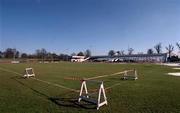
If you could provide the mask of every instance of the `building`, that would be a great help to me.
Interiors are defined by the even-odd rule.
[[[163,54],[140,54],[126,55],[116,56],[118,55],[114,56],[93,56],[89,59],[92,61],[102,61],[115,62],[119,62],[117,61],[121,62],[123,61],[124,62],[130,62],[128,61],[133,62],[166,62],[167,60],[167,54],[165,53],[161,53]]]
[[[83,62],[89,59],[89,57],[87,58],[84,57],[86,56],[72,56],[71,61],[72,62]]]

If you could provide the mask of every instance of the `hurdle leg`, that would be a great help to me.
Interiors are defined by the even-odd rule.
[[[107,106],[107,100],[104,88],[103,83],[103,81],[100,86],[98,97],[97,104],[97,109],[98,111],[100,107],[106,104]],[[105,101],[101,102],[101,93],[103,93],[103,96],[104,100]]]
[[[84,80],[81,85],[81,88],[79,96],[78,102],[80,102],[82,98],[81,98],[83,90],[83,84]]]
[[[85,95],[86,93],[85,98],[89,98],[86,84],[86,81],[83,81],[82,83],[80,92],[78,102],[80,102],[82,98],[83,94],[82,96],[83,92],[83,89],[85,89]]]
[[[137,72],[138,71],[134,70],[135,78],[136,81],[138,78]]]
[[[123,78],[124,80],[127,79],[127,71],[124,71],[124,75]]]

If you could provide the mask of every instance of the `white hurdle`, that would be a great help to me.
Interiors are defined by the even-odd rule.
[[[82,100],[93,103],[94,104],[97,106],[97,110],[99,110],[100,107],[104,105],[107,105],[107,100],[104,87],[103,82],[97,81],[95,82],[100,82],[100,84],[97,95],[96,99],[94,99],[94,100],[90,98],[90,94],[88,93],[87,86],[86,82],[88,81],[84,80],[83,79],[81,86],[81,88],[78,101],[79,102]],[[104,100],[100,100],[102,99],[101,96],[102,95]],[[85,94],[83,94],[83,91],[85,91]]]
[[[23,76],[24,78],[35,77],[35,74],[33,68],[26,68],[25,70],[25,74]]]
[[[125,80],[130,79],[137,80],[138,78],[137,72],[134,68],[134,75],[128,75],[128,71],[126,71],[124,72],[123,79],[127,79]]]

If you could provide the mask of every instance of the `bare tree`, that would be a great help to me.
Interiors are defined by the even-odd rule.
[[[180,52],[180,45],[177,41],[176,44]]]
[[[122,52],[118,51],[116,52],[119,57],[121,54],[121,53]]]
[[[153,49],[148,49],[147,52],[147,54],[153,54],[154,53]]]
[[[163,44],[159,43],[153,47],[155,48],[155,49],[158,54],[161,53],[162,49],[162,45]]]
[[[39,49],[37,49],[35,53],[35,54],[37,58],[41,58],[41,50]]]
[[[4,57],[3,56],[3,52],[1,50],[0,52],[0,58]]]
[[[120,53],[121,55],[125,55],[124,50],[121,50]]]
[[[51,52],[47,52],[46,58],[49,62],[51,60],[53,63],[54,59]]]
[[[37,49],[36,52],[36,57],[40,59],[41,58],[44,63],[44,60],[47,55],[47,51],[43,48],[41,49]]]
[[[17,49],[7,48],[4,53],[4,57],[7,58],[14,58],[14,59],[19,57],[19,51],[15,50]]]
[[[84,56],[84,53],[80,51],[77,55],[78,56]]]
[[[21,56],[21,58],[28,58],[28,57],[27,53],[22,53]]]
[[[134,49],[133,48],[129,48],[128,50],[128,54],[131,55],[133,54]]]
[[[44,60],[47,54],[47,52],[43,47],[41,50],[43,62],[44,62]]]
[[[114,56],[115,54],[114,50],[110,50],[108,53],[109,56]]]
[[[73,52],[71,55],[72,56],[76,56],[76,53]]]
[[[171,55],[172,51],[173,53],[174,47],[172,44],[169,44],[167,48],[166,46],[166,50],[168,51],[169,57],[170,59]]]
[[[88,48],[84,53],[86,57],[90,57],[91,56],[91,52]]]

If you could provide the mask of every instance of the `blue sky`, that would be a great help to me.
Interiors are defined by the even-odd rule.
[[[17,48],[21,52],[34,53],[37,48],[44,48],[51,52],[71,54],[73,52],[85,51],[86,49],[90,49],[93,55],[104,55],[110,50],[123,50],[127,51],[128,47],[134,48],[136,52],[146,52],[148,48],[153,48],[155,44],[161,42],[165,46],[169,44],[175,44],[175,42],[180,42],[180,0],[1,0],[0,7],[0,48],[3,50],[8,47]]]

